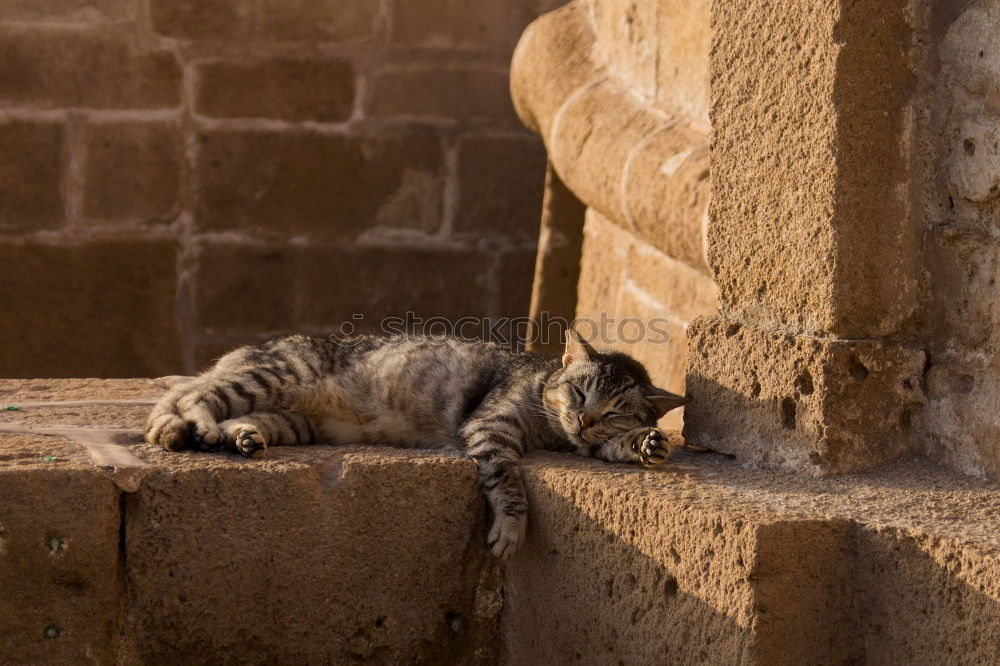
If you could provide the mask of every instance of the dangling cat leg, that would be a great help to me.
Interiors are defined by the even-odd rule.
[[[219,424],[222,432],[224,448],[235,450],[247,457],[251,457],[258,449],[281,445],[307,445],[315,442],[315,430],[309,419],[303,415],[293,411],[256,411],[249,414],[224,421]]]
[[[488,544],[497,558],[506,559],[512,555],[524,540],[527,522],[527,502],[519,467],[520,458],[523,451],[522,434],[519,428],[507,419],[485,418],[469,422],[462,431],[467,445],[466,451],[476,462],[478,470],[478,481],[487,498],[493,514],[493,521],[488,537]]]

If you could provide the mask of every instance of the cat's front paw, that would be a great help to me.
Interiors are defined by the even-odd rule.
[[[641,463],[645,466],[657,465],[663,463],[671,451],[664,433],[657,428],[650,428],[643,438],[634,440],[632,446],[633,452],[637,454]]]
[[[495,519],[487,540],[493,555],[502,560],[506,560],[514,554],[524,540],[527,521],[525,515],[517,516],[500,515]]]

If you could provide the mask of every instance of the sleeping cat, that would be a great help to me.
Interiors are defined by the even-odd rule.
[[[663,463],[669,451],[666,439],[654,425],[666,412],[685,403],[685,398],[653,386],[641,363],[622,353],[598,353],[574,331],[568,332],[563,359],[510,351],[494,344],[438,338],[360,336],[346,340],[293,336],[233,350],[193,381],[173,387],[154,408],[146,423],[146,440],[175,452],[186,448],[237,451],[248,457],[261,448],[277,445],[372,442],[401,446],[461,449],[477,462],[479,483],[489,500],[494,519],[487,540],[497,558],[509,558],[523,540],[527,521],[527,504],[518,464],[525,450],[542,449],[565,451],[613,462]]]

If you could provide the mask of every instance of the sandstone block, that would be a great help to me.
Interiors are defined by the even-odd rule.
[[[544,318],[549,317],[572,321],[576,312],[583,234],[585,207],[565,185],[549,164],[546,168],[545,187],[542,206],[537,254],[531,291],[530,316],[537,332],[532,334],[533,340],[529,340],[526,349],[530,351],[555,355],[561,353],[563,341],[561,331],[548,331]]]
[[[709,196],[709,180],[707,138],[675,113],[667,115],[639,99],[600,57],[590,28],[579,7],[572,3],[535,21],[526,31],[514,55],[511,70],[511,88],[515,106],[523,122],[543,136],[550,161],[560,177],[581,201],[630,231],[637,233],[664,253],[708,273],[704,248],[704,225]]]
[[[126,503],[127,564],[129,581],[126,654],[141,662],[197,659],[212,653],[235,661],[268,661],[306,663],[342,663],[360,659],[385,663],[480,663],[490,651],[490,640],[501,603],[498,580],[487,575],[491,561],[485,547],[484,514],[472,461],[456,457],[366,448],[348,450],[300,446],[279,451],[277,459],[249,464],[232,456],[172,455],[154,452],[158,469]]]
[[[908,211],[906,125],[915,86],[909,51],[913,37],[904,3],[878,0],[778,8],[769,0],[713,4],[712,99],[712,205],[708,236],[709,259],[727,311],[735,318],[762,328],[783,328],[817,335],[856,338],[895,335],[912,326],[917,313],[923,221]]]
[[[64,221],[65,212],[62,196],[62,178],[65,159],[65,128],[61,123],[0,122],[0,229],[9,232],[27,232],[60,226]]]
[[[535,238],[538,232],[544,184],[545,157],[544,148],[537,140],[530,137],[518,138],[473,137],[462,139],[458,148],[459,198],[454,228],[457,233],[472,233]]]
[[[154,30],[163,35],[188,40],[248,42],[311,42],[356,41],[370,38],[373,34],[379,3],[371,0],[230,0],[152,0],[150,9]]]
[[[209,333],[216,331],[251,332],[273,332],[292,328],[295,304],[297,297],[295,279],[296,264],[294,251],[277,247],[263,248],[238,244],[206,244],[199,250],[195,278],[195,308],[198,314],[198,327],[207,329]]]
[[[177,106],[180,99],[181,70],[174,54],[168,51],[145,50],[124,34],[111,30],[94,31],[71,28],[11,27],[0,28],[0,49],[5,55],[5,75],[0,80],[0,101],[8,106],[25,106],[43,108],[155,109]]]
[[[871,467],[899,456],[909,448],[912,428],[925,400],[921,386],[925,353],[879,340],[848,340],[816,338],[775,331],[763,331],[718,317],[697,319],[689,328],[687,389],[694,401],[686,407],[684,433],[689,442],[732,454],[743,461],[768,467],[780,467],[815,474],[846,472]]]
[[[420,318],[429,329],[418,329],[417,332],[442,334],[451,331],[447,324],[465,317],[477,317],[475,325],[470,323],[464,334],[476,335],[480,329],[478,318],[491,314],[489,300],[490,276],[483,268],[487,260],[481,253],[471,251],[406,248],[384,248],[372,247],[356,249],[316,248],[305,252],[298,258],[296,321],[301,328],[339,332],[344,322],[359,332],[404,332],[400,322],[395,331],[382,331],[383,318],[404,318],[408,312]],[[437,323],[427,323],[434,317]]]
[[[0,302],[4,303],[5,316],[0,319],[0,338],[6,341],[0,354],[0,372],[7,377],[155,376],[180,372],[177,324],[175,319],[176,251],[172,241],[116,239],[73,245],[21,244],[7,243],[0,246]]]
[[[181,176],[184,166],[184,147],[178,123],[170,122],[130,122],[93,124],[87,126],[85,144],[83,216],[93,222],[117,222],[171,218],[177,213]]]
[[[0,505],[0,584],[5,592],[0,597],[0,623],[4,637],[0,645],[0,661],[7,663],[58,663],[113,662],[113,643],[119,603],[118,566],[120,521],[118,492],[112,481],[89,466],[80,448],[65,441],[22,434],[3,434],[0,439],[3,462],[0,466],[0,493],[5,499]],[[53,458],[52,462],[43,461],[44,455]]]
[[[489,48],[507,51],[515,44],[525,26],[537,15],[538,11],[528,2],[481,3],[474,0],[402,0],[396,3],[392,26],[392,42],[409,46]]]
[[[49,21],[89,23],[122,19],[127,15],[128,0],[7,0],[0,8],[0,17],[7,20],[30,21]]]
[[[287,236],[352,237],[377,224],[387,226],[414,226],[432,229],[439,224],[443,179],[443,159],[440,141],[435,137],[420,135],[389,135],[363,137],[301,132],[209,130],[200,133],[194,176],[197,186],[195,211],[197,228],[207,231],[233,229]]]
[[[497,311],[497,316],[523,319],[528,316],[532,293],[532,288],[537,255],[536,250],[513,250],[504,253],[500,256],[496,277],[499,293]]]
[[[510,98],[507,75],[501,72],[465,67],[417,66],[378,72],[375,76],[369,114],[377,118],[410,118],[461,121],[477,119],[512,121],[516,118]]]
[[[338,59],[277,58],[258,62],[211,61],[197,65],[195,108],[199,114],[214,117],[258,117],[296,121],[339,122],[347,120],[351,115],[354,103],[355,87],[353,67],[346,61]]]

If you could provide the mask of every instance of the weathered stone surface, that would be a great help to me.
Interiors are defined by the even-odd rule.
[[[249,42],[299,42],[355,41],[370,38],[373,34],[379,3],[368,0],[251,0],[151,0],[150,9],[154,30],[163,35],[190,40]]]
[[[201,115],[232,118],[256,117],[297,121],[339,122],[347,120],[352,114],[355,91],[355,73],[350,63],[336,58],[278,58],[254,62],[213,61],[200,64],[197,68],[195,109]]]
[[[529,454],[523,469],[531,506],[527,542],[499,576],[483,545],[485,516],[472,462],[449,454],[366,447],[277,447],[251,462],[229,454],[170,453],[124,440],[121,445],[156,465],[137,492],[120,498],[103,471],[90,467],[79,443],[3,431],[0,435],[0,483],[10,501],[0,507],[0,579],[14,595],[0,599],[1,626],[18,629],[0,645],[0,659],[13,663],[99,661],[126,663],[169,660],[239,662],[429,661],[435,663],[562,663],[566,655],[586,663],[834,663],[863,660],[872,663],[990,663],[1000,628],[1000,493],[997,484],[959,477],[923,462],[896,463],[875,473],[819,479],[749,470],[721,456],[675,452],[665,466],[650,470],[549,453]],[[164,383],[150,380],[75,380],[0,381],[3,402],[153,399],[163,391]],[[149,405],[67,404],[0,412],[0,426],[59,424],[140,426]],[[62,628],[59,638],[45,639],[30,626],[40,620]],[[502,655],[493,640],[502,606]],[[66,537],[53,554],[47,550],[52,535]],[[49,613],[34,615],[38,599]]]
[[[430,119],[442,121],[465,121],[479,119],[506,121],[516,121],[509,93],[508,78],[505,72],[469,67],[443,67],[439,65],[419,65],[379,71],[375,74],[372,94],[369,104],[369,115],[378,118],[411,119]]]
[[[198,327],[206,329],[210,333],[218,330],[271,332],[289,330],[293,326],[296,295],[296,251],[289,248],[270,247],[266,248],[243,244],[210,244],[202,247],[198,255],[194,284],[198,287],[195,297],[195,308],[198,314]],[[253,294],[249,300],[246,294]]]
[[[770,0],[713,4],[712,101],[712,204],[708,238],[709,257],[725,309],[733,317],[762,328],[781,328],[826,336],[867,337],[901,334],[914,324],[918,306],[921,224],[907,199],[906,119],[915,84],[909,52],[912,35],[905,3],[875,0],[853,3],[830,2],[777,11]]]
[[[3,55],[4,76],[0,78],[0,104],[43,108],[155,109],[176,106],[180,100],[181,70],[174,54],[168,51],[145,50],[124,34],[113,30],[96,31],[73,28],[5,27],[0,28],[0,51]]]
[[[703,228],[709,193],[708,160],[705,135],[687,125],[679,115],[667,115],[642,102],[604,64],[594,59],[593,36],[578,6],[571,4],[536,20],[525,32],[512,62],[512,96],[521,119],[544,138],[550,161],[563,181],[583,202],[625,228],[638,233],[663,252],[707,273]]]
[[[927,190],[924,212],[926,217],[929,282],[933,295],[933,325],[928,342],[930,362],[927,374],[928,402],[920,424],[927,434],[921,449],[930,456],[965,473],[1000,478],[1000,428],[993,416],[1000,408],[1000,377],[994,370],[1000,350],[1000,314],[995,287],[1000,274],[1000,247],[995,240],[1000,200],[997,154],[996,116],[1000,113],[1000,48],[995,37],[1000,26],[1000,7],[990,2],[971,2],[943,8],[930,42],[939,45],[934,54],[940,61],[940,70],[924,83],[928,117],[925,144],[920,146]]]
[[[7,121],[0,124],[0,228],[10,233],[57,227],[63,223],[65,214],[61,188],[65,159],[65,127],[60,123]]]
[[[118,567],[119,500],[117,490],[111,481],[88,465],[79,448],[63,441],[22,434],[2,434],[0,440],[3,461],[0,471],[0,493],[5,499],[0,505],[0,582],[5,592],[0,598],[0,623],[4,637],[0,644],[0,660],[9,663],[61,663],[112,662],[112,645],[119,602]],[[55,458],[47,463],[44,456]]]
[[[0,374],[7,376],[123,376],[172,374],[180,371],[177,324],[175,319],[176,259],[174,243],[167,240],[117,240],[93,241],[82,245],[0,244],[0,299],[6,315],[0,319],[0,339],[5,340],[0,356]]]
[[[32,21],[51,21],[88,23],[122,19],[126,16],[129,0],[6,0],[0,7],[0,18],[9,20]]]
[[[630,89],[665,111],[682,113],[703,127],[708,128],[709,84],[709,58],[711,35],[709,1],[667,0],[580,0],[580,7],[594,33],[595,47],[612,72],[623,80]]]
[[[195,176],[199,182],[196,206],[196,225],[203,230],[237,229],[291,236],[302,235],[350,238],[377,223],[390,226],[435,225],[441,195],[442,151],[439,139],[432,136],[410,135],[387,135],[372,137],[357,137],[301,131],[296,132],[212,130],[199,134]],[[382,209],[401,196],[413,206],[389,206],[390,220]],[[413,197],[416,186],[421,196]]]
[[[500,257],[496,278],[499,287],[497,314],[502,317],[517,318],[522,321],[520,334],[527,330],[525,319],[528,315],[531,301],[534,272],[537,252],[531,248],[527,250],[514,250],[503,253]]]
[[[402,323],[408,312],[426,322],[433,318],[438,318],[436,327],[418,332],[442,334],[449,332],[445,324],[466,317],[480,318],[491,313],[489,298],[490,276],[482,269],[488,260],[480,253],[461,250],[371,247],[354,249],[317,248],[306,251],[301,255],[297,285],[296,321],[299,327],[339,332],[343,323],[355,326],[358,331],[391,333],[405,330]],[[382,323],[385,318],[399,318],[394,330],[383,330]]]
[[[86,127],[85,141],[83,214],[86,219],[96,222],[116,222],[171,218],[176,214],[180,193],[180,183],[184,159],[184,148],[179,125],[173,122],[128,122],[91,124]]]
[[[735,455],[746,463],[787,468],[816,474],[846,472],[874,466],[902,455],[910,445],[916,417],[925,400],[921,384],[925,360],[924,352],[877,340],[844,340],[798,336],[778,331],[764,331],[719,317],[697,319],[689,328],[687,389],[694,401],[686,407],[685,436],[689,442]]]
[[[562,353],[565,332],[558,327],[550,328],[548,321],[571,321],[575,318],[580,269],[585,207],[565,185],[550,164],[546,172],[537,254],[531,291],[530,314],[532,325],[526,347],[528,351],[557,355]]]
[[[523,29],[540,11],[527,2],[482,3],[476,0],[400,0],[395,6],[392,33],[393,42],[406,45],[437,47],[450,47],[487,48],[509,50],[516,42]]]
[[[1000,625],[1000,581],[994,485],[964,480],[926,465],[909,463],[869,475],[808,480],[784,474],[748,472],[735,463],[711,456],[675,453],[668,465],[652,472],[549,454],[532,456],[524,470],[533,515],[525,548],[506,568],[503,634],[508,664],[558,663],[578,653],[583,663],[833,663],[861,659],[872,663],[895,663],[899,654],[912,663],[975,663],[985,658]]]
[[[535,138],[471,136],[460,140],[458,149],[459,196],[454,229],[458,233],[534,238],[538,232],[544,184],[545,150]]]
[[[362,658],[380,663],[488,661],[490,632],[500,606],[498,580],[488,578],[483,513],[472,461],[455,457],[364,449],[291,448],[275,452],[273,461],[247,463],[232,456],[169,455],[150,452],[159,469],[126,504],[127,568],[130,581],[126,652],[141,661],[188,660],[211,654],[229,663],[252,661],[343,662]],[[460,632],[449,626],[458,619]]]

